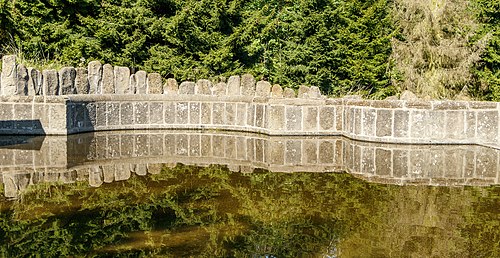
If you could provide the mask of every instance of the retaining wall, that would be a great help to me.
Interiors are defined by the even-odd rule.
[[[495,102],[400,100],[371,101],[353,98],[333,99],[321,95],[317,87],[300,86],[298,92],[262,81],[257,82],[252,75],[232,76],[226,81],[213,82],[206,80],[178,83],[173,79],[163,80],[159,74],[140,71],[131,74],[130,69],[123,67],[114,67],[94,61],[85,68],[66,67],[59,71],[51,70],[42,72],[16,64],[14,56],[4,56],[2,66],[0,108],[0,134],[38,134],[61,135],[93,131],[133,129],[214,129],[256,132],[271,135],[342,135],[353,139],[377,142],[394,143],[473,144],[500,148],[499,118],[500,104]]]

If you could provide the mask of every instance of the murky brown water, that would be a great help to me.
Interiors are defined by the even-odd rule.
[[[2,138],[0,153],[3,194],[0,203],[0,250],[2,256],[11,257],[39,254],[43,256],[115,256],[302,257],[500,257],[500,189],[498,185],[499,152],[493,149],[471,146],[383,145],[350,141],[344,138],[283,138],[258,135],[217,132],[110,132],[63,137],[21,138]]]

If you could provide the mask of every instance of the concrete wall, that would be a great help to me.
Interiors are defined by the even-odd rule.
[[[337,137],[271,136],[231,132],[197,131],[118,131],[62,136],[45,137],[38,147],[32,149],[13,146],[9,149],[0,149],[0,171],[6,197],[14,197],[29,185],[45,182],[56,182],[69,183],[83,180],[94,186],[130,178],[133,173],[140,175],[159,173],[164,164],[174,165],[180,163],[202,166],[215,165],[226,165],[231,171],[252,172],[254,168],[262,168],[277,172],[326,172],[347,171],[352,174],[372,181],[395,184],[458,185],[487,185],[499,183],[500,167],[500,152],[491,148],[477,146],[411,145],[377,144],[350,140],[343,137]]]
[[[93,60],[86,68],[65,67],[59,71],[52,70],[40,72],[15,63],[15,57],[3,56],[0,107],[0,134],[38,134],[61,135],[93,131],[133,129],[216,129],[255,132],[271,135],[340,135],[359,140],[388,143],[476,144],[500,148],[499,118],[500,104],[495,102],[399,100],[374,101],[348,98],[332,99],[321,95],[317,87],[299,86],[298,95],[291,89],[283,89],[278,85],[271,86],[268,82],[255,80],[252,75],[232,76],[225,82],[212,82],[205,80],[178,83],[173,79],[163,80],[159,74],[140,71],[133,73],[127,68],[101,64]]]

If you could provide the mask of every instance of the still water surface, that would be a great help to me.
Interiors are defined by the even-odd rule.
[[[413,146],[379,145],[356,142],[340,138],[282,138],[214,132],[109,132],[66,137],[24,138],[4,138],[0,151],[3,194],[0,201],[0,235],[2,256],[11,257],[39,254],[45,257],[77,256],[260,257],[500,257],[500,189],[498,185],[498,151],[474,146]],[[461,166],[445,162],[449,160],[461,161]]]

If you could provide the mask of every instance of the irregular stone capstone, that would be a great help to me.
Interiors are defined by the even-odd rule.
[[[101,93],[102,91],[102,84],[101,86],[102,80],[102,74],[103,70],[102,65],[99,61],[90,61],[88,65],[88,72],[89,92],[90,94],[94,94]]]
[[[72,67],[65,67],[60,70],[59,75],[60,91],[60,95],[62,95],[75,94],[76,92],[74,85],[76,74],[76,70]]]
[[[87,69],[80,67],[78,68],[76,68],[75,87],[77,95],[78,94],[89,94],[89,87],[88,74]]]
[[[14,55],[6,55],[2,57],[1,87],[1,91],[2,90],[1,94],[5,96],[15,95],[17,92],[17,86],[16,81],[17,77],[16,60],[16,56]]]

